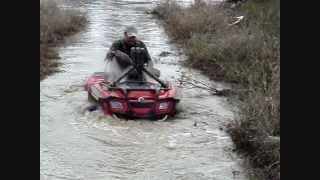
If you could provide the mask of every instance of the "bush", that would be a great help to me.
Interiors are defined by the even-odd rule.
[[[186,64],[201,70],[205,74],[215,80],[222,80],[232,83],[234,88],[240,88],[246,91],[238,91],[235,96],[241,100],[244,105],[240,107],[241,112],[240,118],[230,124],[229,131],[233,140],[240,151],[245,152],[255,168],[262,172],[270,179],[280,179],[280,141],[269,140],[272,139],[279,139],[280,133],[280,36],[279,32],[280,26],[279,0],[247,0],[235,8],[230,8],[231,4],[225,3],[216,5],[199,0],[196,3],[186,8],[178,6],[175,1],[167,1],[162,3],[153,11],[157,16],[163,20],[166,31],[174,41],[182,45],[188,57]],[[244,15],[244,20],[236,25],[230,25],[230,23],[235,21],[233,17],[240,15]]]
[[[47,75],[52,73],[56,71],[56,67],[60,64],[56,62],[55,59],[59,58],[58,54],[51,47],[62,41],[65,37],[80,30],[87,22],[87,18],[86,18],[85,14],[77,10],[71,9],[62,9],[56,1],[50,0],[41,0],[40,3],[40,79],[42,79]]]

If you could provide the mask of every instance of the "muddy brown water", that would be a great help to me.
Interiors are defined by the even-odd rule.
[[[154,179],[169,180],[173,179],[198,180],[212,179],[217,180],[245,179],[243,171],[240,165],[241,160],[231,151],[233,145],[229,136],[221,128],[235,116],[230,105],[225,98],[212,96],[207,91],[195,88],[181,87],[182,96],[181,105],[182,112],[175,118],[166,121],[130,120],[118,120],[104,116],[101,109],[91,112],[85,111],[88,106],[87,95],[83,88],[86,78],[96,71],[104,71],[104,56],[112,41],[121,37],[124,25],[136,25],[141,35],[141,39],[145,42],[155,63],[156,67],[160,69],[162,78],[178,83],[180,78],[184,75],[218,87],[226,86],[210,81],[196,71],[182,66],[180,62],[184,60],[184,56],[177,47],[171,44],[161,25],[150,15],[145,14],[145,10],[150,10],[159,1],[133,0],[70,0],[66,2],[68,6],[77,7],[87,12],[90,21],[85,30],[69,38],[64,47],[59,49],[63,65],[60,72],[53,75],[40,82],[40,179],[47,180],[98,180],[121,179]],[[159,55],[163,52],[170,52],[166,57]],[[190,1],[179,1],[186,4]]]

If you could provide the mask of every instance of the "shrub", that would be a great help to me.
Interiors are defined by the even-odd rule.
[[[181,7],[174,1],[167,1],[162,3],[152,11],[163,21],[165,28],[172,39],[183,47],[188,58],[186,65],[194,67],[200,70],[211,78],[217,80],[221,80],[229,82],[236,88],[246,89],[243,91],[237,91],[236,95],[242,102],[240,118],[231,123],[228,130],[233,140],[240,151],[245,153],[255,169],[260,172],[262,172],[270,179],[280,179],[280,60],[280,20],[279,0],[247,0],[235,8],[231,8],[230,4],[224,3],[217,5],[199,0],[189,7]],[[245,19],[238,24],[234,25],[229,24],[235,20],[232,18],[238,15],[244,15]]]
[[[56,67],[60,64],[55,60],[59,57],[57,52],[53,49],[51,47],[56,45],[60,42],[67,36],[78,31],[86,24],[87,20],[86,15],[78,10],[70,9],[63,9],[56,1],[50,0],[41,0],[40,3],[40,79],[43,79],[47,75],[52,73],[56,71]]]

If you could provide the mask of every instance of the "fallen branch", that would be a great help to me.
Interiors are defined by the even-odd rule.
[[[241,20],[245,17],[243,16],[238,16],[240,17],[235,17],[235,19],[238,19],[236,21],[228,25],[231,26],[235,25],[241,22]]]
[[[193,86],[188,88],[197,88],[209,91],[212,95],[218,95],[223,96],[229,94],[230,90],[231,89],[218,89],[214,87],[209,85],[206,83],[199,80],[196,80],[191,78],[184,75],[181,75],[183,76],[179,79],[178,80],[181,86],[188,85],[186,84]]]

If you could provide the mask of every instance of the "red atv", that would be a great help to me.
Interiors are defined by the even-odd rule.
[[[173,84],[165,83],[147,69],[142,59],[144,50],[143,48],[131,48],[131,54],[130,65],[116,80],[109,82],[104,72],[97,72],[87,79],[86,86],[85,86],[88,93],[88,98],[93,101],[102,106],[105,114],[125,118],[142,118],[155,119],[166,118],[175,115],[176,111],[176,106],[179,101],[177,98],[177,89]],[[133,79],[127,77],[135,71],[135,76]],[[120,81],[126,78],[128,78],[124,81]],[[149,75],[149,79],[145,77]]]

